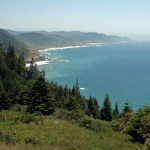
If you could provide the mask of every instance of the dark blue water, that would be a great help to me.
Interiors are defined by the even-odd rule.
[[[48,64],[40,66],[39,67],[40,70],[43,69],[46,71],[46,77],[49,81],[53,80],[63,85],[68,84],[71,88],[75,82],[77,78],[79,79],[80,87],[88,89],[80,92],[87,97],[89,97],[90,93],[99,100],[99,103],[101,106],[106,93],[108,93],[113,106],[117,100],[120,110],[123,108],[125,102],[128,101],[135,111],[141,106],[146,105],[150,100],[150,43],[138,43],[136,42],[132,43],[121,43],[105,44],[101,47],[96,47],[96,46],[76,48],[52,51],[47,51],[47,53],[51,53],[53,55],[51,56],[46,55],[46,57],[55,57],[62,62],[51,62]],[[65,62],[66,59],[70,62]]]

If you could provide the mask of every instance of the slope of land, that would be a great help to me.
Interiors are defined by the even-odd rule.
[[[89,43],[102,43],[117,42],[130,41],[130,39],[126,37],[122,37],[109,35],[102,34],[94,32],[86,32],[88,33],[77,31],[72,31],[68,32],[62,31],[52,32],[40,31],[28,32],[24,32],[18,31],[20,32],[7,30],[9,31],[9,32],[15,36],[16,36],[16,38],[22,41],[33,48],[40,49],[48,48],[52,47],[56,47],[75,46],[81,46],[86,45]]]
[[[55,115],[49,116],[42,116],[42,117],[30,115],[24,115],[24,113],[18,106],[13,110],[7,110],[0,112],[0,133],[1,139],[7,135],[6,144],[2,144],[0,148],[4,150],[8,149],[11,150],[16,150],[23,149],[21,150],[32,149],[37,149],[37,150],[41,149],[46,150],[50,149],[65,150],[85,150],[89,149],[94,150],[117,150],[115,149],[124,150],[135,150],[138,145],[132,141],[130,136],[115,132],[96,132],[80,126],[74,122],[66,121],[68,120],[59,119],[55,118]]]
[[[5,49],[7,49],[10,42],[12,46],[13,45],[14,48],[16,53],[19,55],[23,53],[24,53],[25,57],[26,56],[38,55],[37,52],[36,53],[33,49],[22,42],[18,40],[12,35],[7,31],[3,29],[0,29],[0,44],[2,44]]]

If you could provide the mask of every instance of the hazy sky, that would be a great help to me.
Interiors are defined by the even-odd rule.
[[[97,32],[109,34],[122,35],[128,36],[150,38],[150,0],[0,0],[0,28],[18,30],[45,30],[50,31],[63,30],[67,31],[74,30],[78,30],[88,32]]]

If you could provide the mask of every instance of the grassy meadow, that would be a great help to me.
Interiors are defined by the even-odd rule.
[[[117,150],[115,149],[124,150],[133,150],[137,148],[138,144],[134,142],[130,136],[121,133],[115,132],[110,129],[106,129],[100,132],[94,131],[86,126],[87,127],[82,127],[74,120],[58,119],[57,113],[53,115],[49,116],[40,116],[28,114],[24,113],[24,109],[15,108],[11,110],[3,110],[0,114],[0,150],[57,150]],[[103,127],[104,123],[102,126],[101,128],[106,128],[108,127]]]

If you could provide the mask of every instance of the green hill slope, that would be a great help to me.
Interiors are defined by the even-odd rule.
[[[8,49],[7,48],[10,42],[14,47],[15,51],[17,54],[21,54],[24,53],[26,57],[27,56],[28,56],[35,53],[30,47],[26,45],[22,42],[18,40],[12,35],[5,30],[1,29],[0,30],[0,44],[2,44],[4,48]]]
[[[108,131],[102,132],[96,132],[80,126],[73,121],[71,122],[66,120],[60,119],[55,119],[55,115],[51,116],[44,116],[40,117],[31,115],[26,115],[22,112],[14,110],[8,110],[0,112],[0,131],[1,139],[4,139],[4,135],[10,138],[6,140],[9,144],[1,144],[1,149],[6,150],[6,149],[13,150],[20,150],[18,149],[24,150],[28,149],[47,150],[51,149],[64,150],[118,150],[116,149],[123,150],[135,150],[138,145],[132,141],[130,136],[115,132],[106,132]],[[26,122],[30,119],[30,123]],[[103,125],[102,128],[106,128]]]

